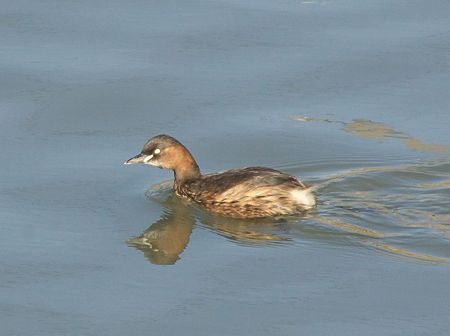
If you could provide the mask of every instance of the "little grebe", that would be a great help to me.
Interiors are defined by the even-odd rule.
[[[230,217],[251,218],[297,214],[315,206],[316,203],[314,193],[295,177],[270,168],[258,167],[252,167],[230,170],[220,173],[201,175],[199,167],[191,154],[179,141],[167,135],[159,135],[150,139],[139,154],[124,163],[131,164],[143,163],[174,171],[174,189],[177,195],[191,200],[209,210]]]

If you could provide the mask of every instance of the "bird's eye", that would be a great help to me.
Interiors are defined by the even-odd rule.
[[[158,154],[162,151],[158,148],[154,150],[154,154]]]

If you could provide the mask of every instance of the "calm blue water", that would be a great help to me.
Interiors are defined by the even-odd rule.
[[[251,1],[1,1],[0,20],[0,224],[0,335],[13,335],[287,335],[448,335],[450,303],[450,95],[450,3],[446,1]],[[214,216],[172,197],[170,187],[171,172],[139,166],[122,166],[123,162],[138,152],[149,137],[163,132],[175,136],[191,150],[204,173],[251,165],[263,165],[289,172],[316,186],[319,206],[301,218],[255,221],[232,220]]]

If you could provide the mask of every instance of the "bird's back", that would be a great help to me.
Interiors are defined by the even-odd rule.
[[[205,175],[198,179],[186,182],[176,187],[176,191],[180,195],[191,199],[209,210],[231,217],[264,217],[278,215],[286,215],[300,212],[314,205],[315,201],[313,196],[305,198],[307,204],[303,204],[303,194],[309,192],[304,184],[295,177],[270,168],[258,167],[250,167],[230,170],[220,173]]]

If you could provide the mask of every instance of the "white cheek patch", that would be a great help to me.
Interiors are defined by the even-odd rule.
[[[153,155],[149,155],[145,157],[144,162],[145,164],[149,164],[149,163],[153,157]]]

